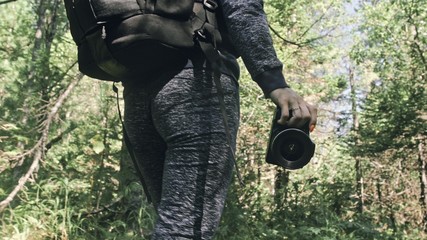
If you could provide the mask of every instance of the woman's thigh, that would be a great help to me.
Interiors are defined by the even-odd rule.
[[[224,126],[216,88],[210,75],[201,70],[186,69],[176,76],[161,89],[153,100],[151,108],[154,125],[167,146],[164,165],[161,200],[158,208],[159,218],[156,228],[156,234],[166,234],[158,238],[170,236],[194,238],[211,236],[213,230],[218,225],[233,167],[233,161],[226,137],[226,131],[231,131],[233,149],[234,149],[239,120],[239,106],[238,87],[236,82],[226,75],[222,75],[221,79],[223,90],[226,110],[230,129],[226,130]]]

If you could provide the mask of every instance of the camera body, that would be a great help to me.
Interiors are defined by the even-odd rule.
[[[266,156],[266,162],[272,164],[283,167],[290,170],[299,169],[305,166],[310,160],[313,157],[315,149],[315,145],[311,140],[309,136],[309,122],[301,128],[292,128],[285,125],[282,125],[277,122],[280,118],[281,114],[281,108],[276,108],[273,119]]]

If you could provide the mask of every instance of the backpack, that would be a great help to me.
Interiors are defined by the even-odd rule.
[[[216,49],[223,42],[218,26],[216,12],[218,5],[216,0],[71,0],[64,0],[67,15],[69,22],[71,35],[78,48],[78,56],[79,70],[86,75],[96,79],[112,81],[121,81],[125,79],[141,78],[144,74],[149,74],[163,69],[169,66],[185,66],[189,55],[196,49],[200,49],[212,61],[218,58]]]

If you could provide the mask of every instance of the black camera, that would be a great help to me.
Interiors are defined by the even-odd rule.
[[[313,157],[315,149],[315,145],[311,140],[309,136],[309,123],[305,124],[301,129],[297,128],[292,128],[285,125],[282,125],[277,122],[280,118],[281,114],[280,108],[276,108],[272,124],[266,157],[266,162],[272,164],[283,167],[290,170],[297,169],[304,167],[310,160]]]

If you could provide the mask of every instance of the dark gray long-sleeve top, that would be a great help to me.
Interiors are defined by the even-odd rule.
[[[241,57],[253,80],[256,81],[266,96],[274,89],[288,87],[285,81],[282,71],[283,65],[276,55],[269,29],[267,19],[263,7],[263,0],[219,0],[218,2],[222,8],[224,20],[229,35],[233,45],[237,52]]]

